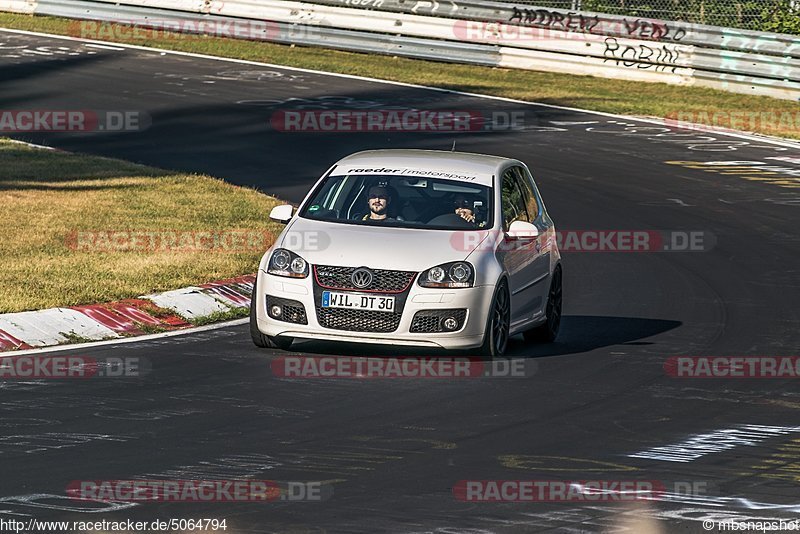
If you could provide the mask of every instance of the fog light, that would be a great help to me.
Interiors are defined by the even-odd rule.
[[[458,321],[453,317],[448,317],[444,319],[443,324],[443,328],[448,331],[453,331],[457,329],[458,327]]]
[[[278,305],[273,305],[271,308],[271,315],[275,317],[280,317],[282,314],[282,307]]]

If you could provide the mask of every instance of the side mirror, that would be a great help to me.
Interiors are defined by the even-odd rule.
[[[285,205],[280,205],[273,208],[270,213],[269,217],[273,220],[280,223],[287,224],[291,218],[293,213],[293,206],[287,204]]]
[[[538,237],[539,231],[535,225],[529,222],[523,221],[515,221],[511,223],[507,235],[510,239],[523,240],[532,240]]]

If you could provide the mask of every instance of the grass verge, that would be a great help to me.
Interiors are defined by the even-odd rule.
[[[194,319],[190,321],[193,326],[203,326],[209,324],[237,319],[241,318],[248,317],[250,310],[246,308],[237,308],[222,312],[215,312],[209,315]]]
[[[33,148],[0,138],[0,217],[4,232],[0,247],[0,313],[102,302],[162,291],[256,272],[259,259],[282,228],[268,220],[269,211],[279,201],[251,189],[235,186],[207,176],[182,174],[116,160]]]
[[[102,40],[234,58],[390,80],[565,106],[623,114],[660,117],[676,117],[680,113],[714,117],[714,112],[730,119],[732,113],[755,114],[756,120],[741,118],[714,126],[733,127],[768,135],[800,139],[800,105],[791,101],[729,93],[717,90],[661,84],[633,82],[583,76],[443,63],[386,56],[360,54],[316,48],[307,48],[205,36],[155,36],[148,32],[117,31],[118,25],[108,25]],[[61,18],[0,13],[0,26],[11,28],[80,37],[80,25],[73,20]],[[769,113],[768,118],[761,118],[761,113]]]

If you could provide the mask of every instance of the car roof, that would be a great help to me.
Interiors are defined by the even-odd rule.
[[[465,180],[490,186],[492,179],[503,165],[517,160],[496,156],[461,152],[426,150],[385,149],[359,152],[346,157],[337,162],[337,167],[344,167],[347,174],[371,173],[376,174],[393,174],[405,176],[426,176]]]

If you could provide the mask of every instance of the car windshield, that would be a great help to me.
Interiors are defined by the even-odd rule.
[[[492,227],[492,196],[490,187],[448,179],[422,178],[411,178],[388,175],[358,175],[329,175],[317,188],[300,213],[303,218],[351,224],[449,230],[478,230]]]

